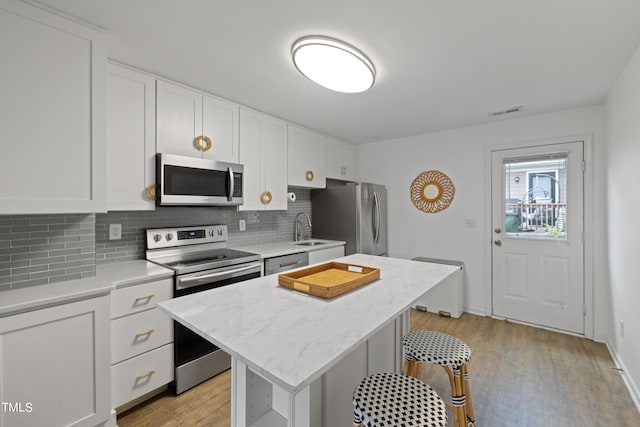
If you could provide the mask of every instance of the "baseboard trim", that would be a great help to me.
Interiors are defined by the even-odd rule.
[[[131,401],[125,403],[115,409],[116,414],[121,414],[150,399],[155,396],[160,394],[164,392],[168,389],[168,385],[164,385],[145,394]]]
[[[463,310],[463,314],[466,313],[472,314],[474,315],[483,316],[483,317],[487,316],[486,312],[483,310],[476,309],[465,307]]]
[[[609,336],[606,334],[597,334],[593,336],[593,341],[607,344]]]
[[[623,361],[619,355],[615,350],[608,340],[604,342],[613,360],[616,367],[621,370],[620,372],[623,380],[638,411],[640,412],[640,390],[633,380],[627,374],[627,370]]]

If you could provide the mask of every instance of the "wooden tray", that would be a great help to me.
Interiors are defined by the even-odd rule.
[[[369,283],[380,278],[380,269],[352,264],[348,264],[337,262],[329,262],[322,264],[291,272],[279,274],[278,279],[278,285],[312,295],[324,298],[332,298]]]

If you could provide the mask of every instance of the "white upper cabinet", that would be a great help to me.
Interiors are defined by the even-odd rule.
[[[107,94],[108,169],[107,178],[107,210],[155,210],[155,184],[155,78],[118,65],[109,64]]]
[[[239,105],[229,101],[218,98],[178,85],[159,80],[157,80],[157,129],[156,144],[157,152],[182,155],[235,163],[239,162],[238,145],[238,119]]]
[[[248,109],[240,108],[240,163],[244,164],[243,189],[244,204],[239,207],[240,210],[287,210],[287,126],[285,121]]]
[[[349,181],[357,181],[357,148],[352,145],[331,137],[327,137],[326,146],[326,174],[327,178]]]
[[[325,188],[326,184],[325,168],[326,156],[326,137],[318,133],[289,123],[288,128],[288,184],[295,187],[312,188]]]
[[[106,59],[105,34],[26,3],[12,0],[0,0],[0,214],[103,212],[106,208]]]
[[[234,103],[207,95],[203,95],[203,130],[202,134],[207,136],[211,139],[212,149],[203,152],[203,158],[229,162],[238,163],[239,159],[238,115],[239,113],[239,105]]]

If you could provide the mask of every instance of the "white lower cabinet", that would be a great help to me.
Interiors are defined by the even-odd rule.
[[[173,322],[170,317],[156,309],[152,309],[135,315],[128,316],[118,319],[112,320],[111,327],[112,336],[111,357],[112,363],[116,363],[154,349],[173,341]]]
[[[173,290],[173,278],[166,279],[125,287],[114,290],[111,294],[111,318],[113,319],[143,311],[153,309],[156,303],[171,298]]]
[[[336,258],[343,257],[345,253],[345,249],[344,244],[343,246],[335,247],[313,251],[309,252],[309,264],[319,263],[331,260]]]
[[[130,359],[124,361],[113,366],[111,370],[112,376],[112,405],[116,408],[121,406],[143,395],[153,391],[173,381],[173,344],[168,344],[159,348]]]
[[[113,408],[118,408],[162,387],[174,380],[173,345],[173,320],[155,308],[155,303],[171,298],[173,282],[171,278],[115,289],[111,294],[111,380],[112,384],[111,401]]]
[[[97,426],[109,419],[109,296],[104,296],[77,301],[6,317],[0,319],[0,400],[5,407],[0,412],[0,427],[22,426],[26,427],[53,426]]]

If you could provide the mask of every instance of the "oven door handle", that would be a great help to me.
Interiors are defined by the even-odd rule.
[[[243,267],[232,269],[204,275],[185,278],[177,278],[176,288],[177,290],[184,289],[199,285],[203,282],[210,282],[210,279],[215,279],[224,280],[222,279],[233,277],[234,274],[257,268],[261,268],[261,263],[257,262]]]

